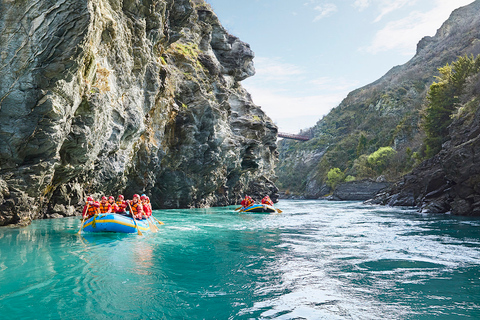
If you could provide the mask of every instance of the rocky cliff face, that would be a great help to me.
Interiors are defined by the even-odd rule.
[[[75,214],[87,195],[148,193],[155,208],[194,207],[234,204],[244,194],[276,196],[276,188],[273,183],[277,127],[255,104],[239,82],[254,73],[253,53],[247,44],[227,33],[210,7],[202,0],[60,0],[10,1],[0,1],[0,173],[0,225],[15,223],[28,223],[31,219]]]
[[[418,43],[416,55],[406,64],[392,68],[387,74],[377,81],[350,93],[341,104],[318,122],[316,126],[307,131],[313,138],[307,142],[280,141],[279,145],[280,159],[277,172],[281,189],[302,194],[306,197],[317,198],[329,191],[325,186],[327,172],[332,168],[339,168],[347,175],[351,175],[357,178],[376,178],[375,172],[368,174],[357,169],[361,158],[374,152],[381,147],[391,146],[397,151],[396,155],[387,171],[378,174],[385,174],[390,181],[394,181],[412,168],[416,161],[412,154],[421,150],[423,135],[419,127],[426,94],[438,73],[438,69],[464,55],[476,55],[480,53],[480,0],[469,5],[455,10],[433,37],[425,37]],[[318,154],[322,155],[315,164],[304,161],[297,161],[300,157],[308,159]]]
[[[480,215],[480,151],[480,73],[469,79],[466,89],[460,100],[458,111],[453,116],[454,120],[449,128],[449,140],[442,145],[442,150],[437,155],[421,164],[410,173],[405,176],[390,189],[377,195],[370,203],[398,206],[418,206],[422,212],[431,213],[441,213],[450,212],[457,215]]]

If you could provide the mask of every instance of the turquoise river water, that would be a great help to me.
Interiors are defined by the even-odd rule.
[[[276,206],[283,210],[283,214],[238,214],[233,207],[205,209],[155,211],[154,215],[165,223],[158,232],[139,236],[135,234],[76,234],[80,224],[79,218],[71,218],[36,221],[26,228],[0,228],[0,319],[333,319],[480,319],[480,219],[455,217],[447,215],[423,215],[412,210],[364,205],[357,202],[296,201],[282,201]]]

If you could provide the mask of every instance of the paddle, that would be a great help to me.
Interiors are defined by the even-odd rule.
[[[130,209],[130,212],[134,221],[135,225],[137,229],[138,235],[143,235],[139,228],[133,212],[133,211],[129,202],[127,202]]]
[[[150,217],[154,218],[159,224],[159,225],[163,225],[165,224],[154,217],[152,216]]]
[[[283,211],[279,209],[276,208],[276,210],[278,213],[282,213]]]
[[[86,217],[88,214],[89,205],[87,202],[87,208],[85,212],[85,214],[82,221],[80,229],[77,234],[81,234],[82,229],[83,230],[85,219],[86,221]]]
[[[241,209],[242,208],[244,207],[243,206],[239,207],[233,210],[236,211],[237,211]]]
[[[149,224],[150,228],[153,232],[157,232],[158,231],[158,227],[153,223],[149,216],[145,213],[145,215],[146,219]]]
[[[151,217],[152,212],[151,207],[151,205],[147,204],[147,208],[148,207],[151,209],[146,211],[150,211],[150,217],[146,212],[145,214],[146,218],[149,223],[150,228],[154,231],[152,232],[158,232],[159,228],[156,225]]]

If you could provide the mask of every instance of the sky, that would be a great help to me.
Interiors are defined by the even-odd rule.
[[[251,94],[254,102],[277,124],[280,132],[296,133],[312,126],[345,98],[348,93],[378,79],[394,66],[404,64],[414,56],[417,43],[425,36],[433,36],[454,9],[470,4],[475,0],[207,0],[228,32],[249,44],[255,55],[254,60],[256,75],[241,82]]]

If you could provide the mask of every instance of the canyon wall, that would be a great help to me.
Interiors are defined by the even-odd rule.
[[[240,82],[255,73],[252,60],[255,55],[248,45],[226,31],[209,5],[201,0],[62,0],[0,1],[0,224],[28,224],[32,219],[75,215],[87,196],[148,193],[155,208],[183,208],[236,204],[245,193],[258,197],[268,194],[275,200],[276,194],[274,167],[277,156],[276,144],[277,128],[253,101]]]

